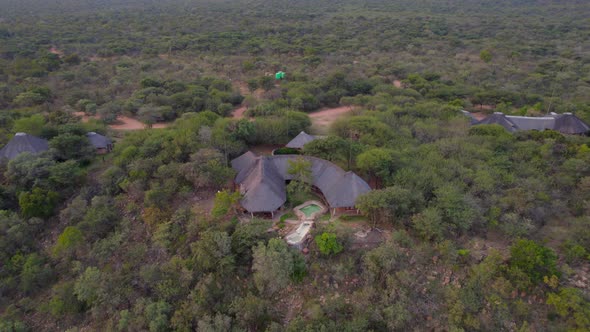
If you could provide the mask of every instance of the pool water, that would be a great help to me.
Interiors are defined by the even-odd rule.
[[[319,206],[315,204],[310,204],[300,209],[308,218],[314,213],[319,211],[323,209]]]

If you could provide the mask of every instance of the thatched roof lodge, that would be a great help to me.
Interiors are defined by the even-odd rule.
[[[104,153],[109,152],[112,148],[112,141],[107,137],[103,135],[99,134],[95,132],[88,132],[86,135],[90,142],[92,146],[96,149],[98,153]]]
[[[300,132],[300,133],[289,142],[286,145],[287,149],[288,148],[302,149],[304,145],[308,143],[317,139],[323,138],[322,136],[310,135],[303,131]]]
[[[564,134],[577,135],[582,135],[588,133],[590,131],[590,127],[583,121],[571,113],[564,113],[562,114],[552,113],[548,116],[542,117],[536,117],[516,116],[506,115],[500,112],[496,112],[495,113],[474,124],[475,125],[486,124],[498,124],[502,126],[510,132],[513,132],[523,130],[536,130],[540,131],[548,129],[558,131]]]
[[[311,163],[312,179],[312,185],[321,191],[328,206],[335,212],[337,208],[354,208],[357,198],[371,189],[365,181],[353,172],[347,172],[331,162],[316,157],[292,155],[258,156],[249,151],[230,162],[237,173],[235,181],[244,197],[241,202],[242,207],[250,213],[265,212],[275,213],[286,201],[286,181],[292,180],[292,176],[288,173],[289,161],[299,158],[303,158]]]
[[[47,140],[25,133],[19,132],[0,150],[0,159],[5,159],[11,160],[15,158],[22,153],[27,152],[33,154],[38,154],[48,150],[49,148]]]

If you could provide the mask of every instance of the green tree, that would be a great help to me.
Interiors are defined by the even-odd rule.
[[[427,240],[437,240],[442,238],[444,233],[444,227],[442,221],[442,217],[440,212],[438,209],[430,207],[417,214],[412,217],[412,223],[413,227],[421,237]]]
[[[103,284],[103,276],[101,271],[96,267],[87,267],[85,271],[79,276],[74,285],[74,293],[79,301],[85,303],[91,307],[95,306],[104,301],[107,295],[104,291]]]
[[[218,151],[214,149],[199,149],[198,151],[190,156],[191,161],[183,165],[183,174],[185,178],[193,183],[197,190],[208,188],[218,188],[226,184],[234,175],[233,170],[225,165],[223,155]]]
[[[22,132],[37,136],[41,135],[46,122],[45,117],[41,114],[36,114],[29,117],[22,118],[14,121],[13,128],[12,130],[15,132]]]
[[[553,306],[558,315],[567,320],[568,325],[574,331],[585,331],[590,330],[590,302],[586,299],[584,297],[578,289],[574,288],[562,288],[559,293],[549,293],[547,301],[547,304]]]
[[[328,256],[328,255],[337,254],[343,250],[343,246],[338,240],[336,234],[327,232],[325,232],[316,236],[315,239],[316,244],[322,254]]]
[[[45,259],[36,253],[34,253],[27,256],[22,267],[20,274],[20,288],[26,293],[30,293],[39,289],[40,289],[51,282],[52,272]]]
[[[253,249],[253,264],[252,268],[254,272],[253,276],[254,282],[258,290],[267,296],[271,296],[288,285],[293,272],[293,256],[285,242],[279,238],[274,238],[269,241],[267,245],[260,243]]]
[[[57,164],[51,159],[28,153],[22,153],[8,163],[7,169],[4,175],[11,183],[21,190],[27,190],[35,186],[40,187],[47,187],[46,179],[49,177],[52,172],[52,168]]]
[[[486,63],[489,63],[492,59],[493,58],[492,53],[488,50],[482,50],[480,53],[480,59]]]
[[[215,195],[214,205],[211,211],[211,215],[215,218],[219,218],[227,215],[231,211],[236,211],[237,205],[241,197],[241,195],[239,191],[232,192],[227,190],[219,191]]]
[[[400,186],[392,186],[384,189],[371,191],[361,196],[357,200],[357,208],[364,214],[370,217],[373,223],[383,222],[400,223],[405,225],[409,224],[409,217],[420,210],[424,204],[424,200],[421,194],[413,190],[407,189]]]
[[[87,137],[84,135],[77,135],[69,133],[64,133],[53,138],[49,143],[49,145],[57,159],[62,160],[88,160],[94,153],[94,149]]]
[[[532,240],[520,239],[510,247],[510,273],[517,274],[518,271],[522,272],[530,281],[530,283],[534,285],[540,283],[543,279],[543,277],[559,276],[559,272],[557,268],[557,256],[551,249],[538,244]]]
[[[201,234],[199,240],[191,244],[191,250],[193,254],[193,258],[197,266],[202,270],[207,271],[211,271],[215,270],[229,273],[229,269],[233,268],[234,258],[231,252],[231,239],[226,232],[212,231],[206,231]]]
[[[311,162],[300,157],[294,160],[288,159],[288,173],[292,178],[290,182],[287,186],[287,192],[290,201],[293,205],[297,205],[304,201],[312,191],[312,181]]]
[[[362,171],[372,176],[376,176],[382,181],[387,181],[391,175],[395,170],[396,162],[394,152],[393,150],[381,148],[374,148],[366,151],[357,156],[357,167]]]
[[[72,253],[81,246],[85,243],[83,234],[77,227],[73,226],[67,226],[64,230],[59,236],[56,243],[52,248],[52,252],[54,256],[59,256],[68,255]]]
[[[43,218],[51,217],[59,200],[59,194],[55,192],[42,189],[38,187],[34,187],[31,192],[24,192],[19,195],[19,204],[22,215],[26,218],[36,217]]]

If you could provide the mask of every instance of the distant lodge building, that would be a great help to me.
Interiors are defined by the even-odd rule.
[[[107,137],[94,132],[88,132],[86,135],[98,154],[103,154],[107,153],[111,151],[113,147],[112,141]]]
[[[0,159],[6,159],[11,160],[15,158],[22,153],[27,152],[33,154],[39,154],[48,150],[49,148],[48,141],[44,139],[25,133],[19,132],[0,150]]]
[[[27,152],[33,154],[39,154],[49,150],[48,140],[25,133],[19,132],[0,150],[0,159],[8,160],[12,160],[22,153]],[[92,132],[88,132],[86,135],[98,154],[103,154],[111,151],[113,147],[112,141],[108,137]]]
[[[288,143],[286,145],[287,148],[302,149],[304,145],[314,140],[324,138],[324,136],[320,136],[312,135],[308,134],[303,131],[302,131]]]
[[[516,116],[506,115],[500,112],[495,112],[484,119],[480,121],[476,120],[470,112],[463,111],[463,114],[471,118],[471,125],[492,124],[496,124],[500,125],[510,132],[514,132],[524,130],[536,130],[540,131],[549,129],[557,131],[563,134],[578,135],[583,135],[590,131],[590,127],[583,121],[571,113],[556,114],[552,112],[549,116],[541,117],[536,117]]]
[[[346,172],[336,165],[328,161],[316,157],[292,155],[258,156],[249,151],[231,161],[232,168],[237,172],[235,182],[243,196],[241,203],[242,207],[249,213],[269,213],[274,216],[274,212],[280,209],[286,201],[286,181],[290,181],[293,177],[288,173],[289,165],[289,160],[295,160],[299,157],[311,162],[312,182],[314,190],[323,197],[324,201],[331,210],[332,216],[338,212],[353,211],[358,212],[355,208],[357,197],[371,190],[368,184],[361,178],[351,171]]]

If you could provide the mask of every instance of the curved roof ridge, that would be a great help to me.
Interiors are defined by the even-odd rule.
[[[360,177],[352,171],[345,171],[337,165],[327,160],[311,156],[293,155],[270,156],[256,157],[248,168],[241,169],[236,177],[235,182],[240,184],[244,197],[242,204],[247,210],[253,212],[274,211],[283,204],[286,199],[285,181],[293,178],[288,172],[288,161],[300,158],[311,162],[312,184],[321,190],[331,207],[345,207],[354,206],[358,196],[371,190],[368,184]],[[246,153],[232,161],[232,167],[237,170],[241,167],[247,153]]]

